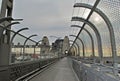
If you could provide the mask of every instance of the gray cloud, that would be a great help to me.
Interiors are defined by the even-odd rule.
[[[26,26],[30,28],[30,32],[25,32],[24,31],[25,35],[29,35],[29,33],[36,33],[40,35],[41,38],[44,35],[59,35],[60,37],[64,37],[64,35],[68,35],[69,32],[67,31],[71,31],[69,29],[71,17],[72,15],[72,8],[73,0],[15,0],[14,4],[13,17],[16,18],[23,18],[24,20],[21,24],[21,25],[15,28],[18,28],[22,26],[22,27],[26,27]]]

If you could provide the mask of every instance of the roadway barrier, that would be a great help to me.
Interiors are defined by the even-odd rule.
[[[8,66],[4,66],[0,67],[0,81],[14,81],[20,77],[24,76],[24,75],[28,74],[33,71],[37,72],[38,71],[42,69],[50,64],[52,64],[52,63],[57,61],[59,59],[57,58],[54,58],[50,59],[45,59],[41,60],[33,61],[26,62],[17,64],[12,64]]]
[[[104,67],[103,69],[103,67],[90,64],[83,63],[74,59],[72,59],[72,65],[74,70],[78,77],[80,81],[120,81],[120,77],[116,76],[111,72],[113,72],[112,69],[106,68]]]

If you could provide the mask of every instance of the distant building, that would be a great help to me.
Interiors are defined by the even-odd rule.
[[[61,53],[62,54],[66,54],[64,53],[68,52],[68,51],[70,47],[69,40],[68,36],[65,36],[64,39],[58,39],[53,43],[52,44],[52,51],[56,52],[54,51]]]
[[[41,48],[41,53],[39,54],[45,55],[43,54],[48,54],[50,50],[49,40],[48,40],[47,36],[44,36],[42,40],[42,42],[40,46]]]
[[[63,42],[63,46],[62,50],[63,54],[66,53],[68,53],[70,46],[69,40],[68,36],[65,36]]]
[[[58,51],[56,52],[62,53],[63,41],[63,39],[58,39],[54,42],[56,43],[53,43],[52,48],[53,51]]]

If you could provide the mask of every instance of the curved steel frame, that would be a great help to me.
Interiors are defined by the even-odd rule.
[[[11,23],[4,27],[6,28],[3,29],[6,29],[13,25],[18,24],[20,24],[20,22],[15,22]]]
[[[100,61],[100,63],[103,63],[103,57],[102,44],[101,37],[99,32],[95,26],[95,25],[91,23],[91,22],[84,19],[85,18],[77,17],[72,17],[72,21],[78,21],[83,22],[90,26],[94,31],[96,35],[98,44],[98,50]]]
[[[78,44],[75,42],[76,46],[77,45],[76,49],[76,53],[80,54],[79,53],[80,49]],[[69,41],[74,42],[73,40],[69,40]],[[77,48],[78,46],[78,50],[77,52]]]
[[[75,54],[77,52],[77,47],[75,45],[73,45],[74,46],[69,49],[69,51],[72,49],[75,51]],[[73,47],[75,47],[73,48]],[[71,41],[72,42],[72,41]]]
[[[28,30],[28,28],[23,28],[19,30],[15,33],[14,34],[11,39],[11,43],[12,43],[16,35],[20,32],[24,30]]]
[[[3,33],[6,29],[7,32],[7,28],[8,28],[13,25],[18,24],[20,24],[20,22],[14,22],[7,25],[8,26],[4,26],[1,24],[0,26],[2,29],[0,33],[0,36],[2,39]]]
[[[1,23],[0,27],[1,25],[3,29],[2,34],[4,31],[5,30],[11,26],[16,24],[20,24],[20,22],[13,22],[7,25],[8,26],[3,26]]]
[[[75,51],[75,53],[77,52],[77,48],[74,44],[73,46],[73,50]],[[72,48],[71,47],[71,49],[72,49]],[[75,54],[75,55],[76,55],[77,54]]]
[[[36,42],[36,46],[37,45],[41,42],[42,42],[42,40],[38,40],[40,41]]]
[[[25,40],[23,47],[24,45],[23,50],[23,60],[24,62],[24,57],[25,49],[25,45],[30,38],[38,35],[35,34],[30,36]]]
[[[95,56],[94,45],[94,41],[92,36],[90,32],[85,28],[82,29],[87,32],[91,39],[92,47],[92,52],[94,58]],[[77,25],[71,25],[71,27],[75,27],[82,28],[81,26]]]
[[[100,9],[96,8],[93,10],[102,17],[107,25],[109,30],[110,35],[110,39],[112,52],[113,59],[114,67],[116,66],[115,63],[117,63],[117,59],[116,46],[115,39],[114,30],[112,25],[109,19]],[[90,9],[92,9],[93,6],[89,5],[90,4],[81,3],[77,3],[73,6],[76,7],[82,7]]]
[[[81,42],[83,51],[83,57],[85,57],[85,47],[83,41],[79,36],[78,39],[80,42]],[[78,36],[72,35],[69,36],[77,37]]]
[[[35,34],[30,36],[25,40],[24,45],[24,47],[26,43],[31,37],[38,36]]]

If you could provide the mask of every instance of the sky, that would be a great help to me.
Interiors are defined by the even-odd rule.
[[[11,28],[16,31],[22,28],[27,27],[29,28],[29,31],[22,31],[21,33],[27,37],[33,34],[37,34],[39,36],[32,38],[35,39],[37,41],[42,40],[42,37],[47,35],[50,42],[51,43],[56,40],[56,38],[52,38],[49,36],[56,36],[64,38],[64,36],[68,36],[72,34],[75,35],[78,33],[79,29],[73,29],[69,26],[72,24],[76,24],[80,25],[80,23],[78,21],[77,23],[71,22],[71,17],[74,16],[78,16],[82,17],[87,18],[89,12],[90,11],[84,8],[74,8],[73,10],[73,5],[75,1],[89,4],[93,5],[96,0],[14,0],[13,18],[20,18],[24,19],[21,23],[20,25],[14,25],[16,26]],[[111,22],[113,26],[114,30],[117,47],[118,51],[120,48],[120,42],[119,44],[120,38],[119,36],[120,32],[120,11],[120,0],[101,0],[98,6],[96,7],[103,11],[104,12]],[[94,13],[93,13],[91,18],[90,16],[90,21],[95,24],[98,29],[100,32],[102,39],[103,45],[106,46],[107,46],[107,42],[110,46],[109,40],[108,40],[110,36],[109,35],[107,27],[105,25],[107,24],[103,24],[104,21],[102,20],[101,22],[101,17],[100,17]],[[87,40],[87,39],[84,35],[85,40]],[[95,32],[90,32],[93,33]],[[72,40],[74,40],[73,38]],[[0,1],[1,3],[1,0]],[[73,13],[74,12],[76,13]]]
[[[14,18],[20,18],[24,19],[21,23],[20,25],[15,25],[15,27],[13,27],[13,30],[18,31],[16,30],[26,27],[30,28],[29,29],[29,31],[22,31],[21,33],[26,36],[29,36],[33,34],[37,34],[39,36],[32,38],[35,39],[37,41],[41,40],[43,36],[48,36],[49,41],[52,42],[56,40],[57,39],[49,36],[55,36],[59,37],[64,38],[65,35],[69,36],[69,35],[71,31],[70,25],[71,23],[72,12],[74,0],[14,0],[13,19]]]

